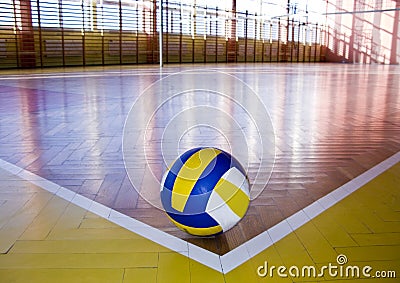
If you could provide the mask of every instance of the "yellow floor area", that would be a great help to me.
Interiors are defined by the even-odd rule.
[[[360,189],[258,255],[227,274],[222,274],[139,236],[62,199],[3,170],[0,170],[0,282],[8,283],[13,282],[144,282],[148,283],[157,282],[230,282],[350,282],[400,282],[400,162]],[[338,255],[347,256],[348,263],[341,265],[337,262]],[[360,269],[360,278],[345,276],[354,274],[356,266]],[[395,271],[397,278],[376,278],[377,273],[392,277]],[[316,276],[306,276],[312,274],[311,265],[316,271]],[[363,269],[370,277],[366,278],[362,273]],[[258,276],[257,270],[266,276]]]

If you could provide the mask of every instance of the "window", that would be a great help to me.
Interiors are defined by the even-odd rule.
[[[312,41],[317,40],[317,36],[311,37],[311,32],[297,27],[301,24],[313,24],[323,21],[320,16],[324,6],[324,1],[318,0],[309,0],[305,1],[295,0],[290,1],[289,14],[287,14],[287,0],[255,0],[237,1],[236,15],[230,11],[232,4],[231,0],[212,1],[208,0],[164,0],[164,31],[171,33],[181,33],[185,35],[218,36],[228,38],[232,36],[262,39],[267,40],[276,40],[278,36],[278,19],[283,25],[288,19],[296,22],[294,35],[296,42],[300,36]],[[155,16],[154,9],[154,1],[148,0],[31,0],[32,20],[33,27],[50,28],[59,28],[86,31],[99,31],[117,30],[148,33],[153,33],[154,17],[157,17],[157,32],[159,28],[159,12]],[[0,0],[0,26],[18,26],[20,22],[18,0]],[[232,24],[236,20],[236,35],[232,34]],[[289,37],[292,38],[292,31],[289,29]],[[14,18],[14,10],[18,14]],[[159,0],[155,3],[159,5]]]
[[[14,8],[13,1],[11,0],[0,0],[0,26],[14,27],[15,25],[14,12]],[[19,8],[17,1],[16,2],[16,9],[20,9]],[[16,21],[20,21],[19,17]]]

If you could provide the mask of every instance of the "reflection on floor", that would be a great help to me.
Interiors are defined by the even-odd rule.
[[[19,71],[3,73],[0,80],[0,158],[24,168],[71,190],[162,230],[219,254],[224,254],[269,228],[399,151],[400,147],[400,68],[396,66],[371,66],[320,64],[297,64],[279,65],[253,64],[255,65],[174,66],[163,69],[149,67],[99,68],[41,71],[26,75]],[[275,131],[276,149],[276,162],[270,181],[261,196],[251,203],[248,213],[241,223],[226,234],[211,239],[193,238],[176,229],[160,211],[154,208],[141,198],[133,188],[126,174],[123,162],[121,144],[124,121],[133,102],[143,90],[162,77],[181,70],[206,68],[226,72],[241,79],[259,94],[268,108]],[[152,133],[155,145],[153,162],[161,162],[159,143],[162,132],[156,127]],[[138,164],[146,165],[145,160],[138,160]],[[237,120],[242,118],[231,113]]]

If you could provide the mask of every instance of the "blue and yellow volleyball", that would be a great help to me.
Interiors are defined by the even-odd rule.
[[[172,222],[179,228],[190,234],[198,236],[209,236],[219,234],[225,232],[230,229],[240,221],[246,213],[250,202],[249,187],[249,182],[245,170],[237,160],[230,154],[222,150],[211,147],[199,147],[187,151],[174,161],[165,173],[161,182],[161,201],[167,215]]]

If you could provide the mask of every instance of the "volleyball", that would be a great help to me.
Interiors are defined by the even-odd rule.
[[[237,160],[230,154],[220,149],[209,147],[200,147],[191,149],[182,154],[172,163],[163,176],[161,183],[161,193],[160,193],[162,205],[169,219],[180,229],[190,234],[198,236],[209,236],[219,234],[225,232],[230,229],[240,221],[244,216],[248,208],[250,200],[249,191],[249,182],[245,170]]]

